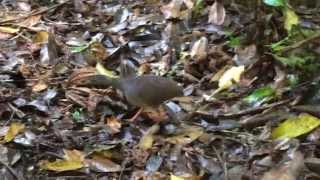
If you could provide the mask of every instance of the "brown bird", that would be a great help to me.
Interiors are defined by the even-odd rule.
[[[145,75],[137,76],[132,67],[127,63],[122,63],[120,70],[120,78],[109,78],[103,75],[96,75],[90,76],[85,79],[84,84],[96,86],[105,87],[111,86],[122,91],[122,92],[129,103],[141,108],[131,119],[132,121],[137,118],[144,108],[156,108],[164,102],[175,97],[183,96],[183,88],[174,81],[160,76],[150,75]]]

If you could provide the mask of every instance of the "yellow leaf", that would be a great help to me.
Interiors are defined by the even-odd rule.
[[[61,172],[64,171],[74,170],[79,169],[83,167],[83,163],[81,161],[77,161],[61,160],[55,160],[57,161],[53,162],[44,161],[40,163],[40,168],[44,170],[49,170]]]
[[[53,162],[43,161],[40,164],[41,169],[47,170],[58,171],[58,172],[65,171],[74,170],[79,169],[83,167],[84,158],[85,156],[83,153],[83,152],[76,150],[67,150],[65,149],[63,150],[65,154],[64,156],[64,160],[57,160]]]
[[[153,134],[155,134],[160,128],[161,127],[157,124],[154,125],[148,129],[148,130],[143,136],[140,141],[138,145],[140,149],[147,150],[151,148],[153,144],[154,140],[154,136]]]
[[[272,139],[276,139],[293,138],[309,132],[314,129],[320,125],[320,119],[317,118],[308,114],[301,114],[297,117],[289,118],[272,131]]]
[[[285,13],[284,11],[285,17],[285,28],[288,32],[289,31],[292,29],[293,25],[297,25],[299,22],[299,18],[294,11],[289,8],[286,8],[284,9]]]
[[[108,70],[104,68],[102,64],[98,62],[96,65],[96,69],[99,74],[104,75],[110,78],[117,78],[119,77],[115,75],[113,71]]]
[[[10,126],[10,127],[6,135],[5,136],[4,140],[6,141],[4,142],[10,142],[14,139],[16,135],[23,131],[25,127],[25,125],[20,123],[12,123]]]
[[[228,89],[230,87],[235,83],[233,82],[238,83],[240,80],[241,74],[244,72],[245,68],[243,65],[242,66],[234,67],[232,67],[225,72],[224,73],[219,80],[219,84],[218,85],[220,90]]]
[[[178,176],[176,176],[172,174],[171,173],[170,180],[185,180],[185,178]]]
[[[33,43],[47,43],[49,38],[49,33],[45,31],[41,31],[37,33],[33,40]]]
[[[195,126],[186,126],[182,131],[182,133],[178,135],[171,137],[167,138],[166,140],[171,143],[174,144],[179,144],[184,145],[188,144],[192,142],[198,138],[203,134],[203,129],[201,127]]]
[[[14,28],[7,26],[0,26],[0,32],[8,33],[13,34],[19,32],[19,28]]]

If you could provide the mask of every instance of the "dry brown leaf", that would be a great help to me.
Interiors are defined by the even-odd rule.
[[[223,5],[224,4],[222,4],[217,1],[215,1],[215,2],[211,7],[209,13],[209,17],[208,22],[211,23],[215,24],[216,25],[222,25],[224,23],[226,15],[225,9]]]
[[[48,86],[45,82],[41,81],[40,81],[32,87],[32,91],[35,92],[40,92],[48,88]]]
[[[206,59],[208,54],[207,51],[208,53],[208,39],[206,37],[202,37],[197,41],[195,42],[191,50],[190,54],[191,58],[197,62],[198,62],[202,61]]]
[[[113,134],[118,133],[119,133],[122,125],[120,121],[120,120],[115,117],[109,117],[111,118],[107,118],[107,125],[111,130]]]

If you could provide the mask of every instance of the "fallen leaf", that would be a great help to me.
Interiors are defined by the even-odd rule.
[[[92,159],[87,159],[84,161],[87,166],[91,169],[98,172],[118,172],[122,169],[120,165],[115,163],[112,161],[101,156],[94,155]]]
[[[14,28],[7,26],[0,26],[0,32],[12,34],[14,34],[18,32],[19,32],[20,29],[18,28]]]
[[[81,162],[83,161],[85,156],[83,152],[79,151],[74,149],[75,150],[67,150],[65,149],[63,150],[65,155],[64,154],[64,158],[67,160],[74,161],[81,161]]]
[[[293,26],[298,24],[299,22],[299,18],[296,13],[292,10],[290,8],[286,7],[287,8],[284,8],[285,21],[285,25],[284,25],[286,30],[289,32],[290,32]]]
[[[120,121],[118,121],[120,120],[114,117],[109,117],[111,118],[107,118],[107,126],[111,129],[112,133],[119,133],[122,125]]]
[[[31,16],[26,19],[23,21],[19,23],[19,26],[31,28],[32,27],[39,23],[41,19],[41,15],[33,15],[35,16]]]
[[[11,142],[16,136],[17,135],[24,130],[25,126],[24,124],[20,123],[12,123],[10,126],[10,127],[6,135],[5,134],[5,139],[4,137],[5,142]]]
[[[224,4],[222,4],[217,1],[215,1],[213,5],[211,7],[209,13],[208,23],[212,23],[216,25],[222,25],[224,23],[226,15],[225,9],[223,5]]]
[[[48,88],[48,86],[45,82],[41,81],[40,81],[32,87],[32,91],[35,92],[40,92]]]
[[[287,120],[282,123],[276,128],[272,130],[272,139],[276,139],[293,138],[307,133],[311,131],[320,125],[320,119],[317,118],[308,114],[300,114],[299,116],[287,119]]]
[[[60,172],[65,171],[67,171],[79,169],[83,167],[83,165],[81,161],[75,161],[61,160],[57,160],[53,162],[45,161],[41,161],[40,164],[40,168],[44,170],[48,170]]]
[[[84,156],[83,152],[76,150],[68,150],[64,149],[64,154],[65,152],[64,158],[65,159],[61,160],[60,159],[53,162],[50,162],[46,160],[40,162],[40,168],[44,170],[48,170],[60,172],[65,171],[74,170],[82,168],[85,165],[83,164],[85,155]]]
[[[251,94],[243,99],[246,103],[251,105],[255,107],[259,106],[263,103],[267,102],[271,100],[275,97],[275,90],[269,86],[265,86],[267,87],[262,87],[253,91]]]
[[[153,144],[154,140],[154,135],[158,130],[159,132],[160,126],[158,124],[154,124],[156,125],[151,126],[143,136],[140,141],[138,145],[140,149],[147,150],[151,148]]]
[[[40,31],[39,33],[38,31],[36,35],[33,39],[33,43],[40,43],[38,44],[46,43],[48,42],[49,34],[48,32],[44,31]]]

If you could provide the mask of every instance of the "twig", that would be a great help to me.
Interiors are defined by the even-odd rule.
[[[317,39],[320,38],[320,32],[316,33],[316,34],[305,39],[295,43],[293,45],[287,46],[280,51],[285,52],[286,52],[297,48],[309,42]]]
[[[200,111],[195,112],[195,113],[200,115],[207,116],[215,118],[233,118],[240,117],[245,115],[259,113],[267,109],[272,108],[289,103],[289,102],[293,100],[291,99],[292,98],[288,99],[277,102],[267,105],[260,107],[247,109],[234,113],[215,114],[211,114],[203,112],[198,112]]]

